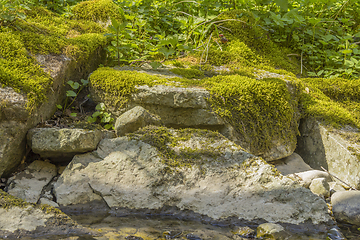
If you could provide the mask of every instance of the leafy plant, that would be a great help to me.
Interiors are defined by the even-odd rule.
[[[29,10],[28,2],[27,2],[23,0],[0,0],[0,26],[5,26],[9,25],[13,23],[17,20],[22,20],[26,19],[26,15],[21,11],[25,9]]]
[[[56,105],[59,110],[62,110],[63,115],[64,114],[66,109],[70,108],[71,106],[75,101],[77,97],[83,88],[88,85],[89,81],[87,80],[81,79],[81,84],[77,82],[69,81],[66,83],[73,89],[71,90],[66,91],[66,94],[65,105],[63,106],[59,104]],[[78,115],[75,113],[71,113],[70,116],[75,117]],[[73,100],[68,104],[70,98],[71,99]]]
[[[106,112],[105,105],[104,103],[99,103],[98,105],[97,103],[96,109],[97,111],[93,113],[91,117],[88,117],[87,121],[90,123],[98,123],[102,125],[105,129],[114,129],[114,124],[113,126],[114,120],[115,119],[111,117],[111,113]]]

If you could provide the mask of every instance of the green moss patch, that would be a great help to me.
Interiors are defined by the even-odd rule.
[[[16,20],[16,27],[0,27],[0,85],[13,87],[15,91],[27,94],[28,100],[28,109],[32,109],[37,104],[45,100],[47,92],[52,83],[50,75],[44,72],[34,58],[34,54],[64,54],[73,59],[79,61],[85,60],[98,48],[106,45],[106,40],[103,34],[105,29],[93,22],[80,20],[78,21],[67,19],[40,7],[34,7],[33,9],[25,12],[27,17],[26,21]]]
[[[291,96],[284,81],[280,79],[270,78],[259,80],[241,76],[233,75],[228,76],[219,76],[207,79],[203,83],[211,93],[210,101],[215,112],[221,116],[229,120],[239,133],[246,137],[246,141],[250,143],[250,149],[255,148],[262,152],[270,149],[272,139],[282,139],[292,132],[294,121],[293,117],[294,113],[294,109],[291,103]]]
[[[311,116],[323,121],[327,124],[337,128],[343,125],[349,125],[355,127],[360,128],[360,80],[351,80],[335,78],[328,79],[318,78],[309,78],[307,79],[301,79],[304,85],[304,89],[301,100],[302,107],[303,107],[305,116]]]
[[[197,69],[181,68],[173,68],[175,69],[171,69],[170,71],[185,78],[192,79],[197,79],[204,78],[204,72],[201,72],[203,71]]]
[[[169,171],[171,172],[179,168],[188,168],[197,167],[201,168],[205,164],[225,161],[223,157],[225,150],[229,145],[230,141],[217,132],[206,130],[185,128],[187,129],[176,130],[164,127],[149,126],[139,130],[136,132],[128,135],[131,139],[140,140],[157,148],[162,158],[162,162],[167,165]],[[190,147],[184,142],[193,139],[200,138],[199,140],[201,147],[198,145]],[[223,140],[222,144],[215,144]],[[234,145],[241,151],[241,147]]]
[[[113,18],[119,21],[122,21],[122,17],[120,13],[119,8],[112,0],[93,0],[89,1],[85,1],[78,4],[74,7],[72,11],[76,19],[81,19],[86,20],[106,22],[110,20],[110,18]]]

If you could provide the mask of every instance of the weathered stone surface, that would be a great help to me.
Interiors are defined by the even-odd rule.
[[[288,178],[278,174],[271,166],[264,161],[245,152],[235,144],[215,133],[204,131],[198,131],[193,133],[168,129],[162,136],[169,138],[176,137],[180,139],[176,144],[170,143],[163,145],[170,149],[171,158],[167,160],[162,158],[156,148],[137,139],[146,139],[156,144],[156,140],[152,140],[151,136],[157,136],[165,129],[152,127],[138,133],[132,140],[128,137],[101,140],[97,150],[91,153],[75,156],[54,186],[57,202],[63,206],[74,204],[84,204],[91,205],[92,201],[102,199],[112,209],[120,208],[139,209],[160,209],[165,206],[172,206],[182,210],[190,210],[196,213],[205,215],[217,220],[225,219],[231,217],[248,220],[262,219],[269,221],[299,224],[309,219],[315,224],[324,223],[330,221],[325,202],[320,198]],[[175,156],[188,156],[185,160]]]
[[[330,195],[330,188],[328,183],[325,178],[317,178],[313,179],[309,187],[310,190],[315,194],[320,195],[325,197],[329,197]]]
[[[312,170],[312,169],[309,165],[305,163],[301,157],[301,156],[296,153],[294,153],[289,156],[283,159],[278,160],[275,164],[275,167],[284,175]]]
[[[238,227],[235,231],[234,229],[233,233],[241,237],[250,238],[254,238],[256,235],[256,231],[252,229],[251,228],[246,226],[247,227]]]
[[[331,176],[326,172],[318,170],[311,170],[309,171],[308,171],[292,174],[289,175],[291,178],[300,180],[302,183],[304,187],[308,188],[310,185],[313,179],[318,178],[325,178],[327,182],[328,182],[332,181]]]
[[[127,133],[129,133],[134,132],[143,127],[150,125],[160,125],[161,123],[161,119],[153,114],[149,113],[147,110],[140,106],[137,106],[126,112],[119,117],[117,119],[115,125],[115,129],[117,136],[123,136]]]
[[[299,130],[301,134],[298,138],[298,147],[296,151],[304,160],[308,164],[315,169],[320,169],[321,166],[342,180],[358,189],[360,186],[360,168],[359,153],[360,145],[351,141],[351,138],[357,138],[358,130],[350,128],[341,130],[336,130],[322,124],[311,118],[302,119]]]
[[[259,238],[271,239],[275,239],[279,240],[286,239],[286,235],[284,227],[281,226],[281,225],[273,223],[266,223],[259,225],[257,228],[257,233],[256,237]]]
[[[59,206],[57,203],[46,198],[40,198],[39,201],[40,204],[46,204],[50,206],[58,208]]]
[[[29,145],[33,152],[39,154],[44,158],[54,158],[55,160],[62,161],[62,158],[70,158],[77,154],[91,151],[95,149],[102,138],[102,134],[100,130],[71,129],[45,128],[36,128],[29,130],[27,137]]]
[[[8,176],[20,163],[25,154],[26,144],[26,135],[28,130],[34,127],[40,122],[50,118],[56,110],[56,104],[58,104],[65,98],[65,87],[64,83],[70,80],[77,81],[82,78],[84,78],[100,64],[105,55],[103,50],[99,49],[90,54],[89,58],[78,62],[69,59],[63,55],[36,55],[35,57],[43,69],[50,74],[53,79],[53,83],[48,90],[47,95],[47,100],[37,106],[29,113],[26,107],[28,101],[26,95],[17,93],[10,87],[0,88],[0,176]]]
[[[339,191],[341,192],[336,192],[332,195],[331,199],[332,209],[334,216],[336,220],[345,222],[353,224],[360,226],[360,191]]]
[[[251,141],[252,136],[248,136],[252,130],[248,131],[245,129],[249,134],[240,133],[229,123],[214,112],[207,100],[210,96],[209,91],[200,87],[181,87],[162,85],[161,84],[150,87],[145,85],[135,87],[137,91],[128,97],[126,104],[123,104],[125,100],[112,92],[98,86],[93,86],[89,89],[95,101],[100,102],[104,102],[108,110],[115,116],[119,116],[124,112],[136,106],[142,106],[150,112],[160,117],[164,125],[168,127],[181,128],[189,127],[213,130],[217,130],[226,137],[240,145],[248,151],[263,158],[267,161],[271,161],[283,158],[292,154],[296,148],[297,130],[300,117],[300,113],[297,106],[299,96],[297,87],[290,81],[286,81],[287,87],[291,95],[289,107],[294,111],[291,121],[291,126],[286,129],[286,133],[272,139],[268,147],[262,149]],[[160,71],[155,74],[171,82],[165,71]],[[135,72],[143,72],[152,75],[154,71],[152,71],[136,68],[138,69],[129,69]],[[114,68],[114,71],[130,70],[126,68]],[[235,119],[235,121],[242,121],[242,119]],[[107,81],[105,75],[103,81]],[[174,85],[177,83],[173,81]]]
[[[340,184],[336,182],[329,182],[330,192],[332,194],[339,191],[346,191],[344,187]]]
[[[41,236],[48,235],[65,235],[70,233],[77,234],[86,234],[90,231],[78,225],[66,215],[59,210],[49,206],[43,205],[35,205],[27,203],[0,190],[0,238],[7,238],[11,239],[27,237],[38,237],[40,233]]]
[[[50,163],[36,160],[27,167],[24,171],[17,174],[15,176],[8,179],[8,193],[12,195],[22,199],[30,203],[37,203],[39,199],[44,186],[46,186],[52,179],[52,178],[56,176],[57,172],[56,166]]]

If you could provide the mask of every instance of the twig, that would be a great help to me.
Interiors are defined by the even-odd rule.
[[[357,189],[348,184],[337,177],[336,176],[332,174],[327,170],[321,166],[321,169],[328,173],[328,174],[338,180],[345,185],[349,187],[349,188],[353,190],[357,190]]]

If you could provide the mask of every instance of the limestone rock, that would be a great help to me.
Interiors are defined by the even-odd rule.
[[[329,182],[330,192],[332,194],[339,191],[346,191],[344,187],[340,184],[336,182]]]
[[[25,202],[22,200],[12,196],[0,190],[0,238],[7,238],[11,239],[27,237],[28,238],[32,238],[47,235],[58,235],[56,238],[60,235],[65,235],[70,233],[77,234],[86,234],[90,231],[78,225],[66,215],[59,210],[47,205],[36,205]]]
[[[334,216],[338,221],[342,221],[360,226],[360,191],[339,191],[341,192],[336,192],[332,195],[331,199],[332,209]]]
[[[35,128],[30,130],[29,131],[27,137],[29,145],[34,153],[40,154],[41,157],[46,158],[52,158],[53,161],[62,161],[67,158],[72,158],[75,154],[87,152],[95,150],[102,137],[101,131],[97,130],[74,129],[70,129],[46,128]]]
[[[213,219],[218,220],[234,217],[251,221],[261,220],[299,224],[310,219],[315,224],[331,221],[324,201],[288,178],[278,174],[270,164],[244,151],[240,147],[216,133],[204,130],[197,130],[191,129],[177,130],[155,127],[147,127],[130,136],[102,140],[99,145],[97,151],[81,155],[77,155],[68,166],[54,185],[54,189],[57,201],[60,206],[65,206],[73,204],[91,205],[93,200],[103,200],[113,211],[117,208],[159,210],[165,206],[176,207],[181,210],[189,210],[197,214],[205,215]]]
[[[117,136],[123,136],[127,133],[129,133],[134,132],[143,127],[150,125],[160,125],[160,118],[148,112],[147,110],[140,106],[137,106],[126,112],[116,119],[115,128]]]
[[[313,179],[309,187],[310,190],[315,194],[320,195],[325,197],[329,197],[330,195],[330,188],[328,183],[325,178],[317,178]]]
[[[40,199],[39,203],[42,204],[46,204],[51,206],[54,207],[58,208],[59,206],[57,203],[46,198],[40,198]]]
[[[332,181],[331,176],[326,172],[318,170],[309,170],[311,171],[299,172],[301,173],[290,174],[291,178],[295,179],[299,179],[303,183],[304,187],[308,188],[310,185],[313,179],[318,178],[325,178],[327,182],[328,182]]]
[[[257,233],[256,237],[258,238],[275,239],[279,240],[286,239],[285,229],[281,225],[273,223],[266,223],[259,225],[257,228]]]
[[[12,195],[22,199],[30,203],[37,203],[40,197],[41,193],[43,189],[52,179],[52,178],[56,176],[57,172],[56,166],[50,163],[42,161],[36,160],[27,167],[24,171],[17,174],[13,177],[8,180],[9,185],[8,188],[8,193]]]
[[[284,175],[312,170],[312,169],[309,165],[305,163],[301,157],[301,156],[296,153],[294,153],[289,156],[283,159],[279,160],[275,163],[275,167]]]
[[[312,118],[307,118],[302,120],[299,128],[300,134],[298,138],[298,146],[296,151],[304,160],[308,164],[315,169],[320,169],[321,166],[342,180],[358,189],[360,188],[360,160],[359,162],[360,145],[352,140],[358,138],[359,130],[348,127],[338,130],[328,127]]]

